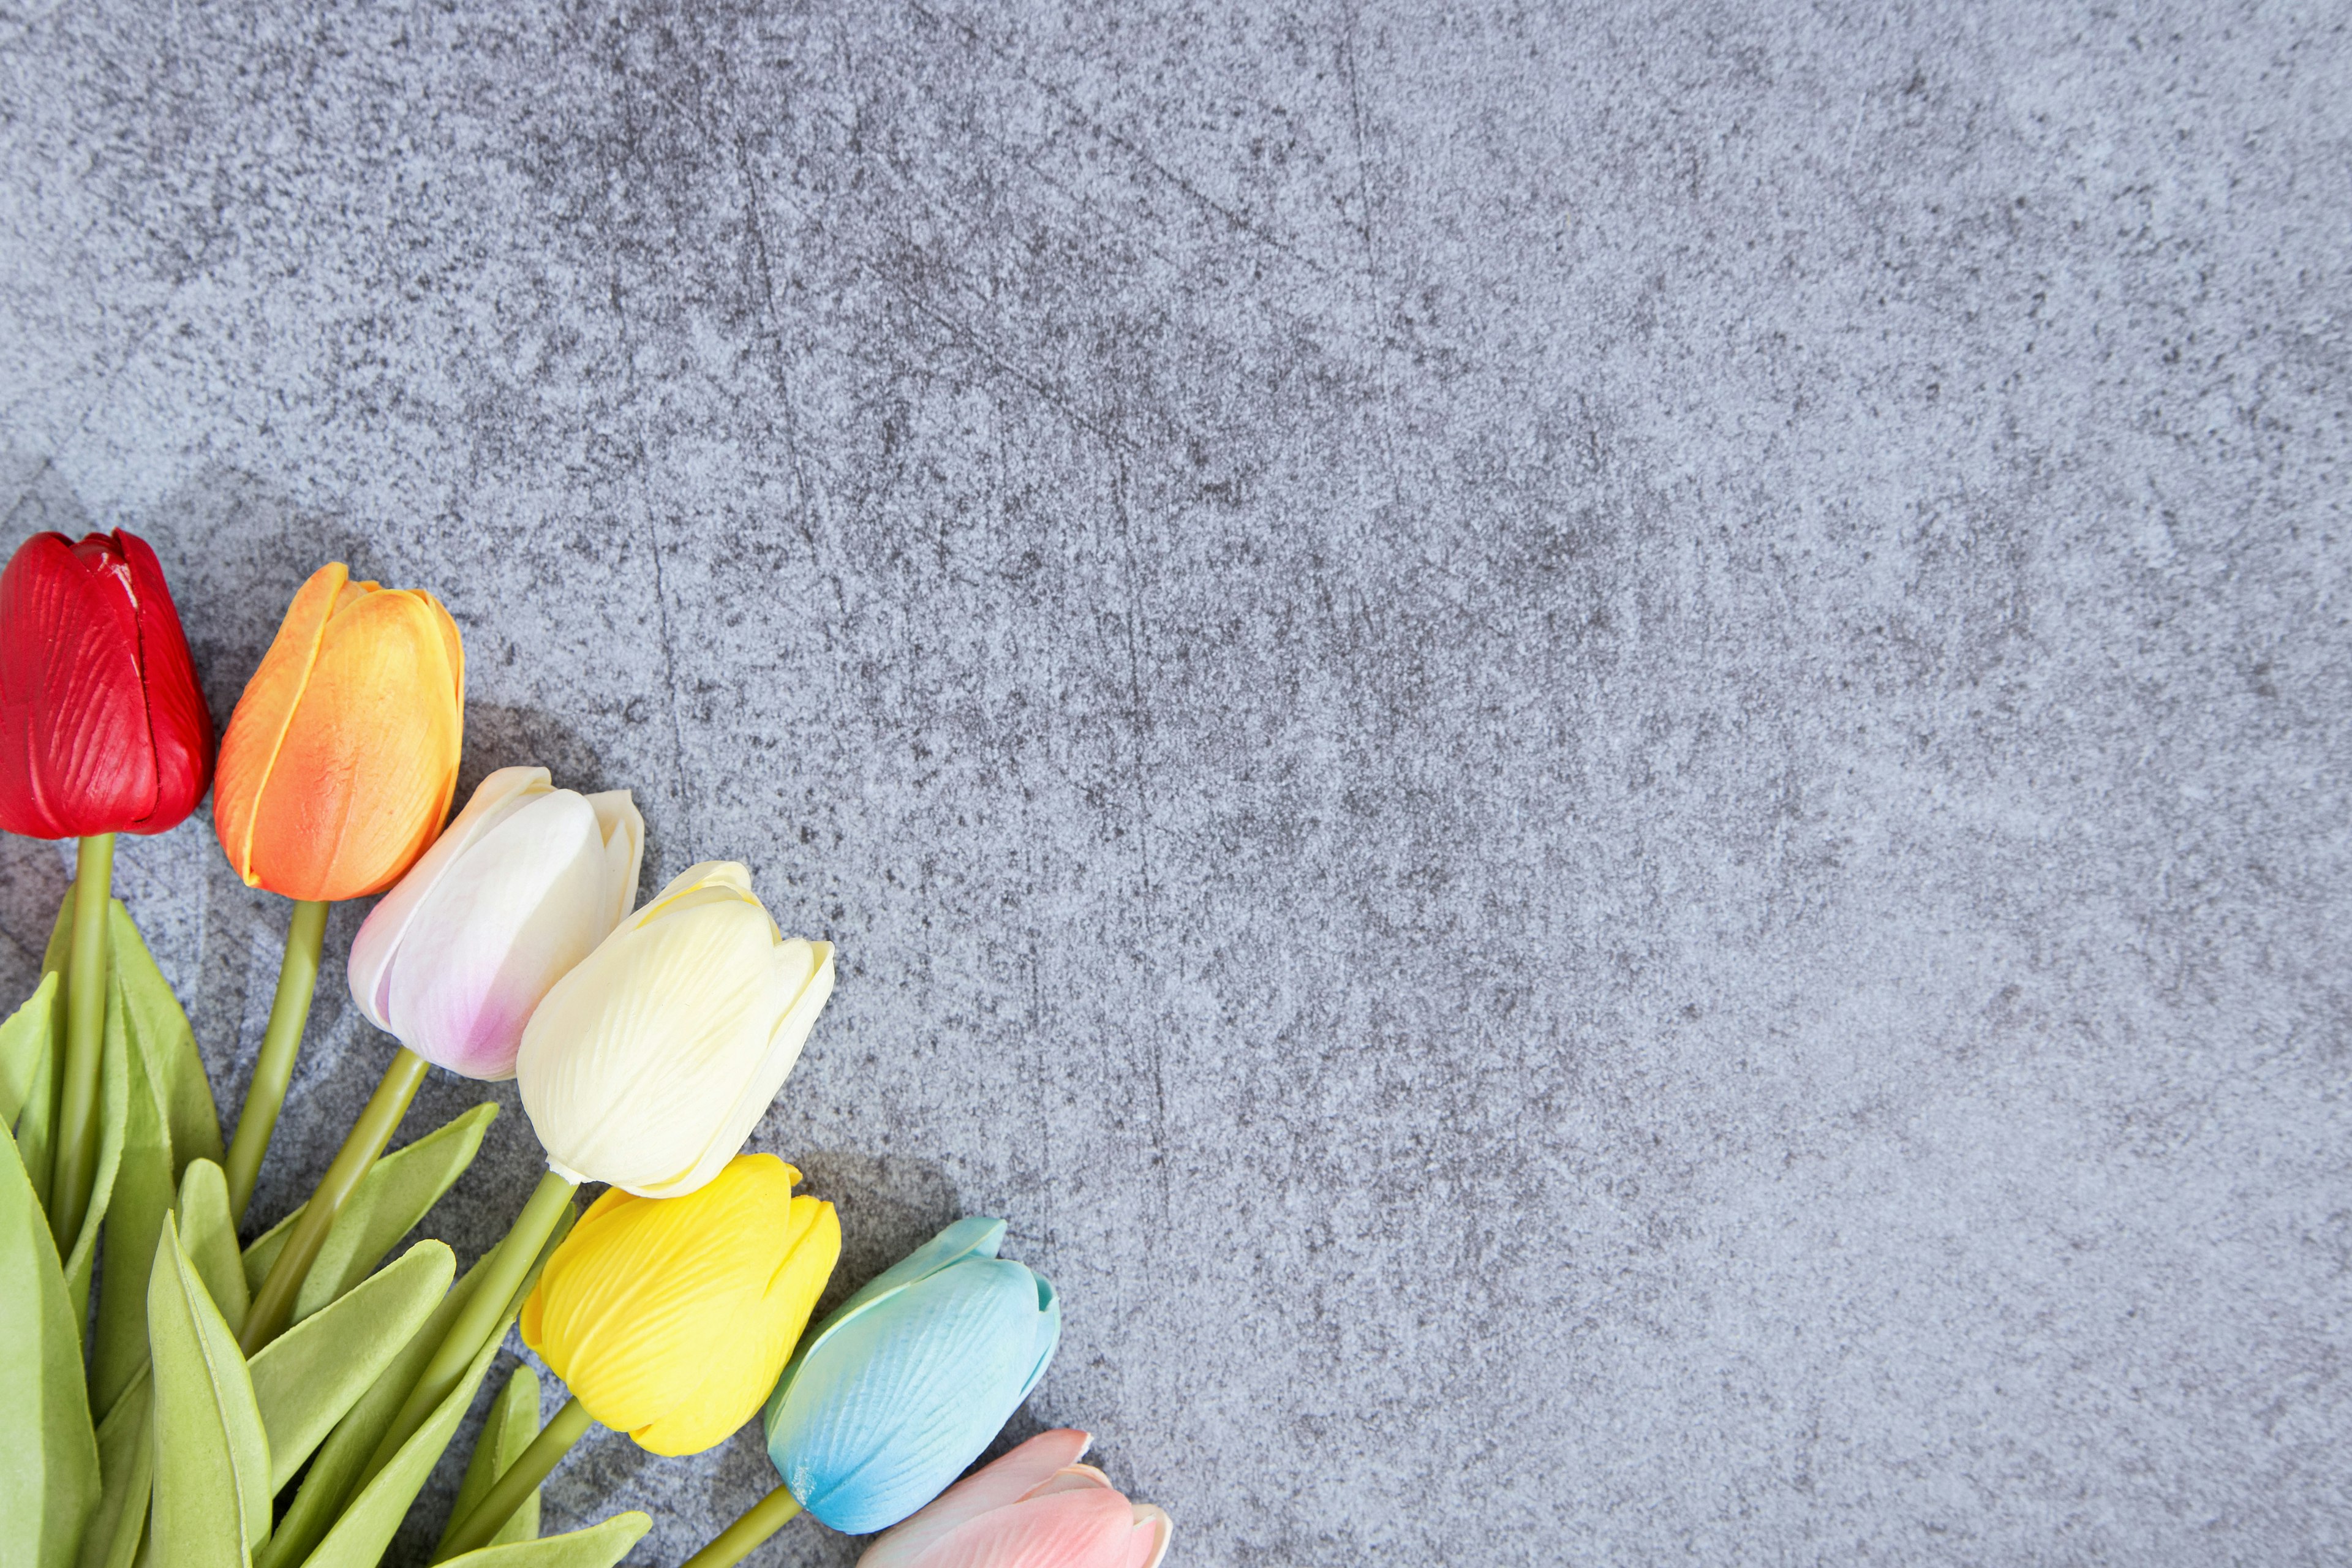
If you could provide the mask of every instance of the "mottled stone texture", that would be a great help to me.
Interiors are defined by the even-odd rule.
[[[647,888],[701,857],[742,858],[787,926],[841,944],[840,991],[755,1145],[797,1159],[847,1226],[842,1289],[958,1212],[993,1212],[1067,1297],[1062,1355],[1012,1430],[1085,1424],[1113,1479],[1179,1520],[1176,1563],[2322,1563],[2352,1553],[2352,742],[2345,489],[2352,449],[2352,37],[2328,6],[1428,6],[812,5],[18,4],[0,25],[0,507],[9,533],[127,524],[157,544],[224,719],[295,584],[323,559],[445,595],[470,652],[467,774],[541,761],[569,784],[636,789],[651,826]],[[235,884],[201,822],[124,850],[122,880],[235,1105],[258,1039],[287,907]],[[633,1563],[671,1565],[769,1483],[751,1435],[688,1462],[598,1436],[549,1484],[550,1529],[635,1504],[658,1516]],[[355,907],[330,925],[331,967],[255,1217],[281,1214],[321,1168],[386,1052],[340,993]],[[485,1154],[432,1224],[470,1256],[520,1202],[535,1147],[509,1085]],[[0,986],[25,989],[65,872],[55,848],[6,845]],[[846,1564],[855,1546],[803,1522],[757,1561]],[[411,1138],[486,1092],[437,1076],[403,1131]]]

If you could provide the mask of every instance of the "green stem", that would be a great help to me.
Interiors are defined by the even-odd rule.
[[[232,1217],[241,1220],[248,1204],[290,1079],[317,979],[328,907],[325,901],[298,900],[289,921],[281,970],[267,1028],[225,1167]]]
[[[730,1568],[802,1511],[802,1505],[784,1486],[779,1486],[727,1528],[724,1531],[686,1562],[682,1568]]]
[[[69,1256],[87,1215],[98,1158],[100,1084],[108,973],[107,930],[115,836],[110,833],[80,837],[78,847],[75,900],[67,976],[67,1042],[60,1083],[52,1180],[47,1207],[53,1236],[60,1258]]]
[[[372,1097],[305,1206],[251,1305],[239,1336],[240,1345],[248,1359],[282,1331],[291,1316],[299,1291],[334,1222],[354,1189],[376,1162],[404,1115],[430,1068],[427,1061],[404,1047],[398,1049]]]
[[[484,1269],[479,1281],[367,1463],[353,1494],[383,1468],[455,1386],[503,1316],[507,1303],[523,1281],[544,1242],[562,1218],[578,1183],[551,1172],[542,1175],[522,1211]]]
[[[431,1560],[436,1564],[488,1544],[593,1423],[576,1395],[571,1398],[463,1520],[453,1521]]]

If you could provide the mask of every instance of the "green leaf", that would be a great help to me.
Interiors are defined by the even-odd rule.
[[[517,1367],[491,1405],[448,1516],[451,1526],[466,1519],[499,1476],[510,1468],[540,1431],[541,1384],[535,1371],[526,1365]],[[537,1537],[541,1494],[536,1488],[488,1544],[532,1540]]]
[[[357,1492],[307,1563],[307,1568],[374,1568],[465,1415],[502,1342],[509,1313],[495,1336],[478,1352],[461,1380],[377,1475]]]
[[[88,1222],[69,1260],[67,1276],[73,1294],[86,1298],[90,1253],[80,1244],[91,1237],[105,1264],[89,1375],[93,1407],[109,1410],[146,1361],[145,1290],[156,1237],[183,1168],[195,1155],[219,1156],[221,1143],[208,1085],[185,1017],[120,900],[112,904],[106,1038],[101,1047],[101,1162]],[[41,1165],[47,1166],[56,1056],[63,1026],[62,975],[52,966],[33,999],[0,1029],[0,1100],[12,1118],[35,1092],[32,1077],[15,1089],[17,1068],[41,1078],[37,1114],[28,1117]],[[72,895],[68,890],[46,962],[61,967],[69,945]],[[122,1036],[120,1063],[115,1061],[117,1032]]]
[[[447,1293],[454,1273],[454,1258],[446,1245],[427,1239],[325,1309],[278,1337],[252,1358],[247,1368],[268,1439],[272,1493],[287,1484],[309,1456],[373,1384]]]
[[[246,1365],[233,1334],[178,1242],[175,1227],[168,1216],[156,1248],[149,1297],[154,1408],[154,1455],[152,1548],[158,1568],[245,1568],[250,1550],[267,1537],[272,1516],[267,1436]]]
[[[164,1114],[174,1161],[173,1175],[175,1182],[191,1161],[203,1157],[220,1163],[225,1158],[216,1107],[193,1030],[180,1002],[160,971],[124,905],[117,899],[111,908],[110,954],[125,993],[130,1036],[133,1048],[142,1056]]]
[[[333,1523],[373,1452],[475,1287],[486,1259],[478,1262],[456,1284],[320,1447],[293,1501],[257,1561],[257,1568],[285,1568],[304,1560]]]
[[[7,1461],[0,1464],[0,1561],[27,1568],[64,1568],[74,1562],[78,1539],[100,1494],[100,1462],[82,1372],[79,1335],[45,1215],[31,1187],[13,1138],[0,1138],[0,1433],[6,1434]]]
[[[58,1065],[62,1047],[54,1040],[51,1048],[37,1058],[26,1098],[16,1126],[15,1139],[27,1180],[44,1207],[53,1169]],[[54,1026],[61,1042],[64,1009],[61,1001],[54,1005]]]
[[[413,1228],[472,1162],[498,1107],[486,1102],[473,1108],[439,1129],[378,1161],[361,1180],[334,1223],[297,1298],[293,1316],[296,1321],[323,1307],[366,1277],[398,1241]],[[244,1264],[248,1290],[258,1290],[301,1210],[298,1208],[246,1249]]]
[[[142,1053],[133,1048],[126,1053],[127,1108],[122,1149],[100,1245],[104,1260],[89,1378],[92,1408],[109,1412],[148,1360],[145,1289],[163,1223],[175,1198],[173,1160],[165,1112]],[[114,986],[118,998],[121,992],[119,976]]]
[[[144,1535],[152,1490],[153,1455],[152,1376],[143,1364],[98,1428],[97,1438],[102,1489],[99,1504],[88,1525],[82,1542],[78,1568],[130,1568]]]
[[[614,1568],[650,1527],[650,1517],[641,1511],[624,1512],[586,1529],[548,1538],[502,1544],[496,1542],[448,1561],[450,1564],[466,1564],[469,1568]]]
[[[25,1105],[37,1072],[53,1048],[62,1020],[57,1001],[62,991],[62,979],[53,972],[44,973],[36,992],[0,1026],[0,1125],[13,1126]]]
[[[263,1559],[262,1568],[301,1560],[307,1568],[374,1568],[466,1412],[549,1256],[569,1229],[575,1214],[568,1208],[506,1308],[499,1323],[457,1384],[379,1472],[352,1497],[315,1550],[305,1557],[272,1552]],[[374,1443],[388,1426],[435,1351],[455,1309],[436,1317],[417,1338],[425,1346],[386,1400],[371,1412],[373,1425],[364,1444],[357,1445],[340,1485],[348,1488],[373,1453]],[[388,1389],[382,1379],[345,1424],[351,1425]],[[346,1435],[341,1426],[312,1467],[314,1478]],[[291,1510],[279,1528],[284,1535],[295,1519]],[[302,1510],[303,1499],[298,1495],[295,1511]]]
[[[99,1156],[87,1215],[63,1266],[69,1303],[75,1313],[78,1329],[88,1322],[89,1293],[101,1226],[109,1211],[125,1143],[131,1094],[128,1042],[121,989],[109,978],[100,1057]]]
[[[181,1180],[176,1222],[183,1247],[213,1301],[234,1330],[241,1330],[249,1302],[224,1173],[219,1165],[206,1159],[191,1163]]]
[[[70,880],[66,887],[44,953],[42,966],[44,973],[62,973],[67,966],[71,949],[72,918],[78,890]]]
[[[44,980],[57,977],[50,1047],[37,1062],[15,1133],[25,1170],[35,1193],[45,1201],[51,1180],[58,1092],[57,1075],[59,1070],[65,1035],[64,972],[69,953],[75,889],[68,884],[42,959]]]

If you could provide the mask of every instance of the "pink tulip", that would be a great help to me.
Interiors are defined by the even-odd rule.
[[[511,1079],[525,1025],[551,988],[595,948],[628,911],[636,891],[644,825],[627,790],[588,795],[554,788],[546,768],[513,766],[488,774],[458,816],[373,910],[353,940],[348,968],[351,994],[370,1020],[425,1059],[465,1076],[491,1081]]]
[[[1085,1431],[1057,1429],[1038,1435],[950,1489],[925,1508],[877,1538],[860,1558],[857,1568],[1157,1568],[1169,1546],[1172,1528],[1168,1515],[1154,1506],[1130,1504],[1097,1468],[1076,1463],[1092,1440]]]

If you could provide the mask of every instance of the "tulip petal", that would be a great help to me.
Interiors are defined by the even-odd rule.
[[[1054,1481],[1058,1472],[1074,1464],[1092,1441],[1089,1433],[1062,1427],[1039,1434],[964,1479],[873,1543],[858,1559],[858,1568],[911,1568],[929,1548],[970,1520],[1020,1500]]]
[[[1000,1218],[975,1215],[960,1218],[859,1289],[830,1313],[803,1349],[803,1354],[813,1354],[826,1338],[861,1310],[885,1296],[972,1257],[995,1258],[1007,1231],[1006,1222]]]
[[[775,956],[772,922],[756,902],[727,896],[721,902],[692,905],[645,924],[643,913],[622,925],[592,957],[555,984],[530,1020],[518,1060],[525,1106],[550,1156],[566,1168],[650,1197],[691,1193],[731,1159],[778,1089],[814,1012],[803,1009],[791,1054],[778,1069],[772,1047],[777,1017],[793,1016],[788,974]],[[783,959],[830,977],[810,943],[785,942]],[[730,1109],[714,1119],[712,1101],[722,1095]],[[758,1102],[748,1121],[740,1108],[748,1097]]]
[[[988,1512],[956,1528],[913,1562],[912,1568],[1127,1568],[1136,1525],[1132,1509],[1125,1498],[1111,1489],[1089,1488],[1032,1499]],[[859,1568],[869,1568],[870,1552]]]
[[[1168,1514],[1158,1507],[1147,1504],[1133,1506],[1134,1521],[1129,1540],[1128,1554],[1118,1568],[1158,1568],[1168,1551],[1172,1538],[1172,1521]]]
[[[145,691],[141,679],[135,575],[100,535],[74,545],[55,532],[27,539],[0,578],[0,827],[37,837],[58,837],[115,830],[150,816],[155,809],[158,789]]]
[[[790,998],[759,1053],[740,1074],[740,1087],[727,1110],[711,1123],[707,1141],[689,1166],[659,1184],[641,1186],[649,1195],[665,1196],[692,1190],[742,1147],[781,1090],[833,988],[835,974],[832,944],[791,939],[773,950],[774,994]]]
[[[597,818],[606,849],[608,902],[600,939],[625,920],[635,900],[642,867],[644,822],[629,790],[601,792],[586,797]]]
[[[688,895],[727,889],[746,901],[757,902],[751,887],[749,868],[738,861],[699,862],[668,882],[630,921],[632,928],[641,928],[662,917]]]
[[[417,591],[378,591],[352,596],[347,587],[319,640],[316,658],[256,805],[248,855],[249,879],[292,898],[338,900],[376,892],[394,881],[429,847],[446,816],[454,789],[461,741],[462,710],[454,694],[463,676],[450,668],[453,628],[436,600]]]
[[[530,1023],[520,1059],[526,1108],[550,1156],[578,1171],[652,1197],[685,1191],[709,1142],[714,1094],[733,1098],[752,1069],[772,1015],[765,971],[769,942],[764,917],[746,904],[732,900],[677,912],[656,924],[624,929],[551,990]]]
[[[553,1170],[578,1179],[604,1181],[649,1198],[684,1195],[712,1178],[738,1152],[781,1088],[833,987],[831,944],[783,939],[738,863],[712,861],[690,868],[614,929],[588,958],[554,985],[531,1016],[515,1061],[522,1099]]]
[[[1034,1276],[1038,1310],[1034,1340],[1035,1360],[1015,1402],[1016,1405],[1028,1395],[1042,1378],[1057,1347],[1062,1322],[1059,1296],[1049,1281],[1044,1276]]]
[[[657,1455],[680,1456],[699,1453],[722,1442],[759,1411],[800,1337],[839,1257],[841,1230],[833,1205],[809,1197],[793,1198],[785,1255],[748,1320],[732,1326],[746,1353],[710,1358],[709,1372],[692,1395],[652,1423],[630,1432],[639,1446]]]
[[[746,1330],[785,1258],[794,1172],[772,1154],[738,1158],[719,1177],[687,1197],[660,1203],[610,1191],[598,1200],[551,1258],[524,1314],[525,1338],[600,1423],[628,1432],[646,1427],[705,1395],[705,1405],[731,1396],[740,1414],[709,1437],[720,1441],[755,1409],[790,1348],[772,1349],[768,1335]],[[726,1390],[708,1390],[713,1377],[725,1379]]]
[[[1095,1489],[1115,1489],[1105,1472],[1093,1466],[1078,1464],[1066,1467],[1024,1495],[1021,1500],[1065,1492]]]
[[[234,868],[248,887],[260,885],[251,863],[260,802],[278,765],[284,741],[309,682],[334,604],[348,581],[348,570],[341,563],[331,563],[316,571],[297,593],[271,644],[241,696],[222,741],[215,773],[215,822],[217,837]]]
[[[833,990],[835,975],[833,945],[795,938],[782,942],[773,951],[771,966],[778,994],[791,998],[770,1031],[756,1066],[746,1075],[735,1102],[715,1130],[695,1169],[680,1184],[689,1188],[699,1172],[712,1170],[743,1144],[768,1110],[788,1077]]]
[[[444,605],[431,595],[419,592],[416,595],[430,607],[435,626],[441,637],[444,665],[449,677],[448,700],[461,719],[465,695],[465,659],[462,636]],[[445,796],[440,816],[446,818],[448,799]],[[449,794],[454,796],[455,776],[450,778]]]
[[[146,698],[156,786],[153,806],[131,830],[147,835],[167,830],[190,816],[210,784],[213,761],[214,724],[201,690],[179,617],[159,562],[146,542],[125,530],[113,535],[130,568],[136,591],[140,668]]]
[[[546,768],[511,766],[496,770],[480,783],[463,810],[395,887],[378,902],[354,938],[349,965],[352,995],[376,1026],[392,1033],[387,987],[393,961],[417,910],[444,873],[474,844],[532,795],[552,790],[551,776]]]
[[[516,1051],[531,1012],[551,987],[591,952],[602,938],[604,853],[593,811],[580,795],[562,791],[520,797],[426,890],[387,977],[389,1030],[412,1049],[442,1066],[482,1080],[511,1078]]]
[[[770,1452],[789,1489],[817,1519],[846,1533],[864,1533],[893,1525],[931,1499],[982,1450],[1014,1408],[1033,1358],[1036,1288],[1029,1269],[1006,1260],[971,1258],[906,1288],[843,1322],[781,1383],[766,1423]]]

